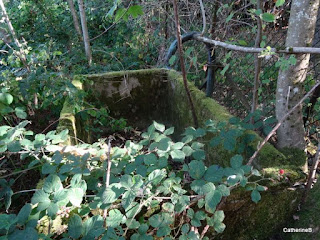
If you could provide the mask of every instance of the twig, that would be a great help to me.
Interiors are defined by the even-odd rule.
[[[26,172],[33,169],[37,168],[40,166],[35,166],[31,168],[30,168],[15,172],[2,176],[0,176],[0,179],[6,178],[10,176],[25,172]]]
[[[185,66],[184,64],[184,60],[183,53],[181,35],[180,26],[179,17],[178,13],[177,0],[173,0],[174,12],[176,24],[176,33],[177,37],[178,49],[180,57],[180,62],[183,79],[185,89],[189,102],[195,127],[198,127],[198,120],[196,114],[194,105],[192,99],[190,91],[188,87],[188,85]]]
[[[247,165],[251,165],[253,161],[262,148],[275,133],[280,126],[287,118],[291,113],[295,111],[295,109],[303,103],[309,96],[320,84],[320,82],[318,82],[318,83],[314,85],[304,97],[293,107],[281,118],[277,124],[267,136],[264,140],[260,143],[255,152],[251,157],[248,162]]]
[[[206,28],[206,19],[204,6],[202,0],[199,0],[199,2],[201,10],[202,15],[203,27],[201,34],[202,35],[204,35]]]
[[[319,142],[316,154],[313,160],[313,164],[310,170],[310,173],[309,173],[307,185],[304,192],[302,199],[301,204],[304,204],[305,202],[312,185],[312,184],[314,181],[316,174],[317,167],[319,163],[320,149],[320,142]]]

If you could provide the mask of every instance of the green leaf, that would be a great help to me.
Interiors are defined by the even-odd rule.
[[[184,144],[183,142],[178,142],[174,144],[171,146],[171,149],[175,149],[179,150],[183,148]]]
[[[56,170],[57,166],[55,165],[53,165],[49,163],[45,163],[42,167],[42,174],[46,175],[47,174],[52,174],[56,172]]]
[[[166,135],[170,135],[174,133],[174,127],[169,127],[171,128],[166,129],[163,134]]]
[[[49,198],[49,194],[45,193],[42,189],[40,190],[38,190],[33,196],[31,200],[32,205],[33,204],[37,204],[38,203],[37,209],[39,210],[37,211],[42,211],[46,209],[47,209],[51,202],[51,200]]]
[[[27,204],[22,207],[22,208],[19,212],[16,218],[16,222],[21,225],[22,225],[27,221],[29,216],[30,216],[31,210],[32,209],[31,204]]]
[[[159,132],[164,132],[165,130],[165,126],[162,124],[158,123],[155,121],[154,120],[153,124],[156,130],[161,131]]]
[[[118,198],[122,193],[122,191],[114,186],[110,185],[109,187],[102,192],[101,199],[103,203],[103,204],[107,204],[112,203],[118,199]]]
[[[13,214],[0,214],[0,229],[4,229],[9,230],[11,226],[12,225],[16,223],[16,216]],[[6,237],[5,239],[7,239]]]
[[[0,93],[0,102],[6,104],[6,105],[10,105],[13,101],[13,96],[11,94],[7,93]]]
[[[263,13],[262,16],[262,20],[266,22],[274,22],[275,20],[275,15],[270,13]]]
[[[218,190],[221,192],[222,196],[229,196],[230,194],[230,190],[226,185],[222,184],[218,186],[217,189]]]
[[[166,177],[166,171],[164,170],[157,169],[155,170],[149,174],[148,179],[148,181],[155,185],[159,183],[162,179]]]
[[[231,166],[233,169],[237,169],[241,167],[242,166],[243,158],[241,155],[236,155],[232,157],[230,161],[231,165]]]
[[[195,192],[200,195],[204,195],[206,193],[203,190],[203,186],[207,183],[203,180],[196,180],[192,182],[191,185],[191,189]]]
[[[112,209],[114,210],[110,210],[110,211],[107,218],[106,217],[107,226],[109,227],[113,227],[113,228],[117,227],[122,223],[124,222],[126,218],[125,217],[118,209]]]
[[[72,204],[72,205],[76,207],[80,207],[80,205],[83,199],[84,193],[82,189],[80,188],[73,188],[69,189],[69,200]]]
[[[81,235],[83,230],[82,221],[80,216],[76,214],[75,214],[69,219],[68,226],[68,232],[69,236],[75,239],[78,239]]]
[[[221,233],[225,230],[226,226],[224,223],[218,223],[214,225],[214,228],[217,233]]]
[[[205,207],[208,212],[213,213],[215,210],[216,206],[220,203],[222,196],[221,192],[217,190],[213,190],[208,193],[207,194],[205,197],[205,203],[206,201]]]
[[[172,203],[168,202],[167,202],[162,205],[162,209],[167,212],[174,212],[174,205]]]
[[[212,182],[214,183],[223,181],[222,180],[223,175],[224,177],[224,169],[217,165],[211,165],[207,170],[204,177],[206,181]]]
[[[219,210],[215,212],[214,215],[214,221],[217,222],[222,222],[224,220],[225,216],[223,211]]]
[[[178,161],[183,161],[185,158],[185,153],[183,151],[179,150],[176,149],[176,150],[171,151],[170,154],[173,159],[173,160]]]
[[[48,193],[50,193],[58,191],[63,189],[63,187],[60,179],[57,175],[51,174],[53,175],[50,175],[46,178],[43,186],[43,190]]]
[[[285,0],[277,0],[276,5],[276,7],[282,6],[285,2]]]
[[[131,6],[128,10],[128,12],[133,18],[137,18],[139,16],[143,15],[143,13],[142,6],[140,5],[135,5]]]
[[[134,200],[136,196],[136,195],[135,191],[129,190],[125,192],[122,197],[122,202],[121,202],[123,207],[126,209],[128,207],[129,207]]]
[[[261,196],[258,190],[253,190],[251,194],[251,198],[253,202],[257,203],[261,200]]]
[[[189,167],[190,170],[189,171],[190,176],[194,179],[201,179],[205,173],[205,166],[203,162],[201,161],[194,160],[190,162]]]
[[[16,107],[15,109],[15,113],[17,117],[21,119],[25,119],[27,118],[27,114],[23,108],[21,107]]]
[[[165,152],[169,150],[170,148],[169,142],[171,141],[170,138],[164,138],[160,140],[158,144],[158,149],[162,151],[166,151]]]
[[[191,156],[194,151],[190,146],[184,146],[182,149],[183,153],[184,151],[185,156],[189,157],[190,156]]]
[[[53,203],[51,202],[47,209],[47,213],[49,217],[53,218],[55,216],[59,209],[58,205],[55,203]]]
[[[7,148],[9,152],[19,152],[21,149],[21,145],[19,141],[12,141],[14,142],[10,142],[7,147]]]

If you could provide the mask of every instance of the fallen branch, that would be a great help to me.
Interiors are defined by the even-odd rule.
[[[318,82],[318,83],[314,85],[300,101],[293,107],[281,118],[277,124],[267,136],[260,144],[255,152],[251,157],[248,162],[247,165],[251,165],[253,161],[256,157],[262,148],[268,141],[276,132],[282,123],[288,118],[291,113],[295,111],[295,109],[303,103],[309,96],[320,84],[320,82]]]

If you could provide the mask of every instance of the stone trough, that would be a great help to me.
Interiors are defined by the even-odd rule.
[[[153,120],[175,128],[175,132],[180,133],[187,127],[192,126],[192,115],[188,103],[181,75],[177,71],[162,69],[141,70],[117,72],[80,76],[75,78],[74,85],[90,92],[88,100],[95,98],[111,111],[114,118],[121,117],[127,119],[129,125],[143,129],[150,125]],[[269,190],[262,193],[262,199],[257,205],[250,200],[250,194],[241,188],[232,193],[223,206],[226,216],[224,223],[228,226],[223,233],[215,237],[215,239],[265,239],[283,226],[292,215],[300,201],[301,190],[290,187],[289,181],[276,181],[276,183],[267,183]],[[279,177],[278,170],[283,167],[289,173],[292,181],[297,181],[303,178],[299,169],[304,161],[293,161],[270,144],[266,144],[261,151],[255,165],[270,176]],[[210,119],[217,121],[227,121],[232,117],[228,111],[211,98],[207,98],[204,93],[197,89],[193,84],[189,84],[200,126]],[[59,130],[68,128],[71,135],[70,144],[76,144],[75,138],[79,138],[86,142],[90,142],[92,137],[83,130],[85,122],[78,120],[72,112],[72,101],[66,100],[60,118]],[[228,165],[232,154],[218,147],[213,149],[206,146],[207,164]],[[262,139],[255,133],[250,131],[248,133],[257,135],[255,142],[251,143],[255,148]]]

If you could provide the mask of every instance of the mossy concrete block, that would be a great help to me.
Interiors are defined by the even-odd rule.
[[[129,125],[143,129],[149,126],[153,120],[163,123],[168,127],[173,126],[178,134],[183,132],[185,128],[193,125],[193,120],[183,83],[182,77],[177,71],[162,69],[150,69],[144,70],[115,72],[82,76],[75,78],[82,81],[83,85],[77,82],[79,88],[86,90],[89,94],[88,101],[97,100],[106,108],[110,110],[111,114],[115,117],[122,117],[128,120]],[[226,222],[227,227],[224,233],[215,237],[219,239],[263,239],[274,231],[278,226],[283,224],[290,217],[297,205],[301,194],[300,190],[289,189],[287,185],[267,183],[270,189],[262,194],[262,200],[257,205],[251,201],[250,194],[243,189],[239,189],[228,198],[223,207],[226,213]],[[300,161],[292,161],[292,156],[287,158],[284,153],[278,150],[268,143],[260,151],[256,166],[263,168],[267,176],[279,177],[278,172],[280,168],[291,174],[293,182],[305,177],[300,174],[299,167]],[[199,121],[201,127],[209,119],[216,121],[228,121],[232,116],[226,109],[211,98],[207,97],[191,83],[189,85]],[[82,132],[84,124],[89,124],[77,120],[73,113],[73,102],[67,100],[61,114],[62,119],[58,128],[68,128],[73,137],[79,137],[88,140]],[[219,164],[223,166],[229,165],[230,159],[234,154],[225,150],[221,147],[209,148],[207,143],[205,147],[207,154],[207,164]],[[247,131],[247,134],[253,134],[257,137],[251,146],[255,148],[262,139],[254,131]],[[208,136],[207,140],[213,136]]]

